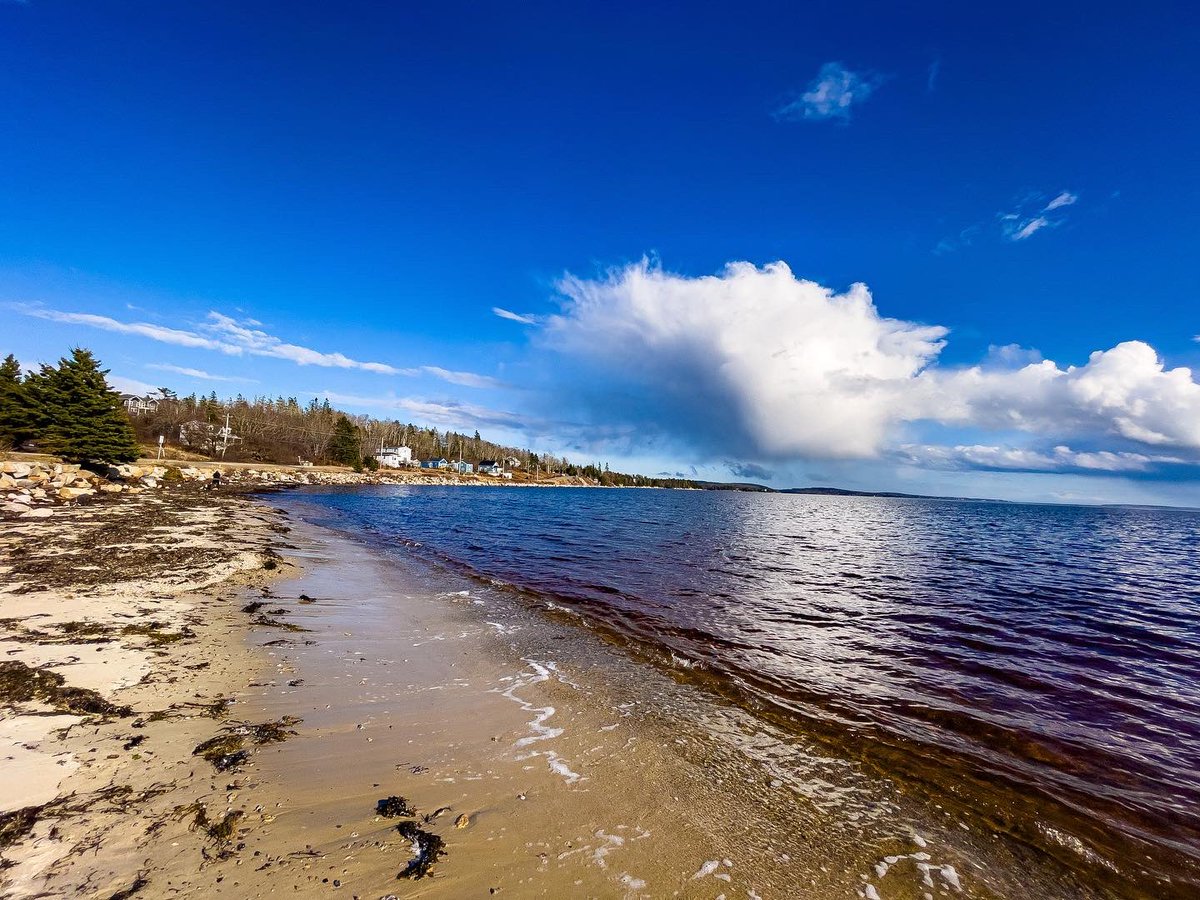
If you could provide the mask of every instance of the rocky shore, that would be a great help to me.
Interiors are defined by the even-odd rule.
[[[107,466],[102,472],[90,471],[77,464],[35,459],[0,460],[0,514],[40,519],[49,516],[53,507],[83,501],[102,495],[133,495],[175,486],[210,486],[215,471],[221,472],[221,486],[244,490],[312,485],[412,485],[535,487],[596,486],[593,482],[581,477],[562,477],[535,482],[446,474],[418,470],[406,471],[358,472],[330,467],[273,466],[238,463],[210,463],[148,462]]]

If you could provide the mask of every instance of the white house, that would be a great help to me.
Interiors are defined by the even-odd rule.
[[[479,463],[477,470],[480,474],[485,474],[497,477],[502,477],[504,473],[503,468],[499,462],[492,460],[484,460]]]
[[[412,456],[412,449],[406,446],[397,447],[381,447],[376,459],[381,466],[393,468],[409,467],[414,465],[415,461]]]
[[[138,415],[142,413],[156,411],[161,398],[153,394],[148,394],[144,396],[128,393],[122,393],[121,400],[130,415]]]

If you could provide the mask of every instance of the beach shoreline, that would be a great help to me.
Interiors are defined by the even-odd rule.
[[[1045,896],[1094,896],[1063,872],[1022,873],[1037,861],[1007,857],[942,806],[714,697],[698,686],[600,640],[562,610],[536,608],[507,588],[436,568],[413,554],[315,523],[301,491],[250,498],[178,490],[68,508],[4,534],[44,561],[14,566],[0,604],[11,650],[41,666],[56,652],[67,684],[92,688],[119,710],[66,721],[51,702],[4,712],[5,744],[41,773],[40,792],[17,793],[6,777],[3,813],[33,808],[30,822],[6,818],[4,897],[60,895],[84,885],[87,896],[264,896],[278,891],[303,896],[469,896],[900,897],[1012,897],[1036,883]],[[121,566],[61,564],[73,556],[124,554]],[[391,796],[403,816],[382,815],[376,805]],[[19,578],[43,580],[36,591],[21,593]],[[124,668],[93,657],[127,655]],[[138,543],[133,528],[161,535]]]

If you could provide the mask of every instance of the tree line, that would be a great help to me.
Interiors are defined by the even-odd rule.
[[[121,462],[135,460],[163,437],[165,442],[202,455],[232,461],[295,464],[305,462],[374,468],[381,448],[408,446],[416,459],[462,460],[474,464],[487,460],[538,474],[581,477],[612,486],[691,487],[691,481],[617,473],[601,462],[575,463],[568,459],[486,440],[477,430],[470,434],[407,422],[346,413],[315,397],[303,405],[296,397],[218,398],[216,393],[181,396],[164,387],[155,406],[130,418],[118,394],[108,386],[104,371],[89,350],[75,349],[55,367],[44,365],[36,372],[21,373],[19,362],[11,355],[0,366],[0,445],[18,449],[25,446],[81,462]]]

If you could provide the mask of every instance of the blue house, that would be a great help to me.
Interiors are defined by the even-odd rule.
[[[452,463],[451,468],[460,474],[470,474],[474,472],[475,468],[473,464],[462,460]]]
[[[444,458],[437,458],[435,459],[422,461],[421,468],[430,469],[442,469],[449,468],[450,464],[448,460]]]

